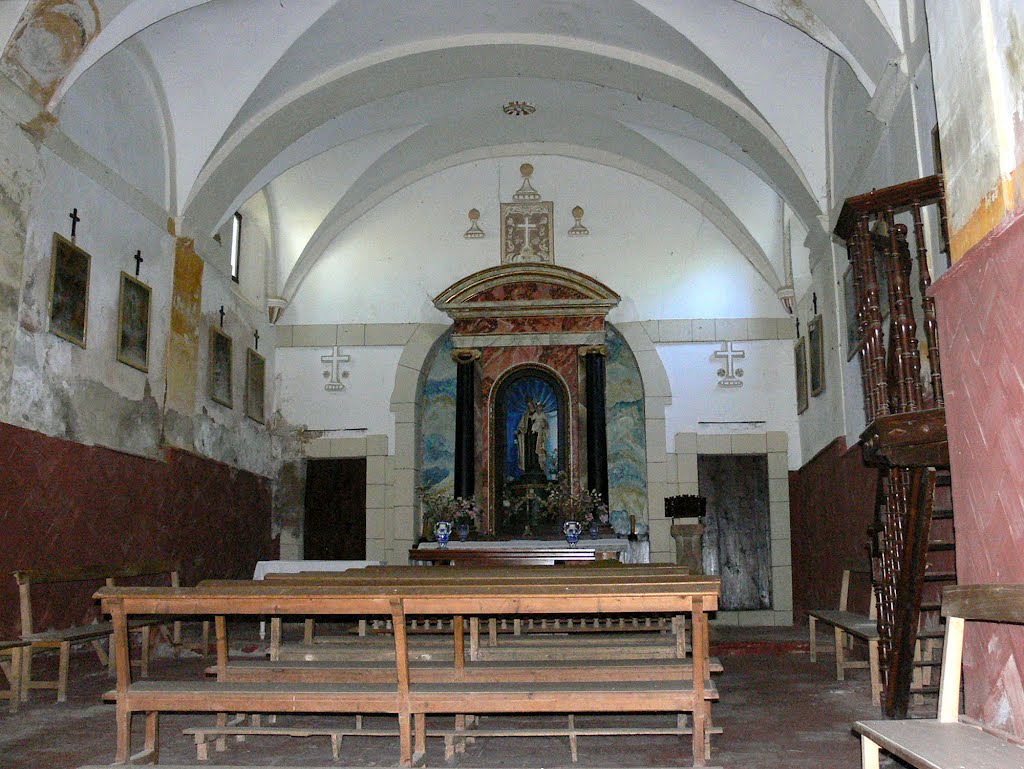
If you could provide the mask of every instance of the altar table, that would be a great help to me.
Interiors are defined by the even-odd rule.
[[[581,538],[578,547],[601,553],[616,552],[620,561],[629,564],[650,562],[650,541],[631,541],[626,538]],[[533,540],[521,539],[492,541],[477,540],[461,541],[453,540],[448,542],[447,549],[524,550],[566,549],[567,543],[563,540]],[[438,543],[429,541],[418,544],[417,549],[435,549],[439,547]]]

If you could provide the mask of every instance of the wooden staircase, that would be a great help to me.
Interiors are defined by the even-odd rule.
[[[948,253],[942,179],[934,175],[846,200],[834,233],[847,241],[857,308],[859,351],[867,425],[861,439],[865,463],[879,468],[881,480],[870,544],[880,639],[879,649],[883,683],[882,709],[889,718],[907,718],[913,706],[926,706],[927,696],[936,693],[942,636],[939,608],[942,588],[955,583],[955,545],[938,326],[934,302],[927,292],[931,282],[926,233],[931,229]]]

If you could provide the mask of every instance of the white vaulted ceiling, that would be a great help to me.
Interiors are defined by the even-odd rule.
[[[268,271],[268,293],[291,299],[330,244],[371,207],[433,173],[485,158],[557,153],[643,177],[694,207],[728,239],[773,290],[783,275],[777,244],[768,240],[751,202],[773,197],[790,210],[808,234],[818,232],[826,198],[825,79],[830,55],[846,60],[870,98],[889,62],[900,54],[896,0],[488,0],[438,2],[422,0],[107,0],[122,8],[106,24],[53,95],[50,110],[87,108],[70,96],[92,76],[116,83],[118,67],[145,66],[166,123],[168,206],[184,232],[208,237],[251,196],[265,191],[273,220],[276,268]],[[501,113],[501,102],[515,98],[537,105],[537,115],[516,121]]]

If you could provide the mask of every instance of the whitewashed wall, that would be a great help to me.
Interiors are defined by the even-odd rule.
[[[499,201],[509,201],[521,182],[519,164],[528,160],[535,166],[533,186],[555,205],[555,259],[558,264],[590,274],[623,296],[622,304],[608,316],[612,322],[661,318],[726,317],[780,317],[786,313],[774,294],[734,246],[702,214],[667,191],[639,177],[588,162],[559,157],[544,156],[481,161],[436,173],[398,192],[354,223],[333,243],[308,276],[280,322],[294,324],[409,322],[443,322],[447,319],[432,307],[432,298],[457,279],[500,262]],[[590,237],[569,239],[566,232],[573,223],[570,212],[575,205],[583,206]],[[469,225],[465,212],[474,207],[480,210],[485,239],[466,241],[462,236]],[[767,252],[779,245],[769,219],[756,233]]]
[[[794,373],[792,363],[793,340],[739,342],[734,346],[744,351],[745,357],[735,364],[744,371],[742,387],[719,387],[717,372],[726,362],[713,356],[723,345],[716,343],[700,343],[656,346],[663,362],[672,387],[672,403],[665,411],[667,449],[677,453],[682,449],[674,445],[678,433],[717,434],[784,432],[789,436],[789,469],[798,469],[801,464],[798,422],[796,412]]]

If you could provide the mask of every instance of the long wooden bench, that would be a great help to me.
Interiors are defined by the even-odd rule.
[[[1024,624],[1024,585],[962,585],[948,588],[943,593],[942,612],[946,619],[945,641],[942,660],[938,715],[937,719],[892,721],[859,721],[854,726],[854,731],[862,736],[862,769],[879,769],[882,750],[919,769],[1021,769],[1024,765],[1024,746],[986,730],[960,716],[960,687],[965,621]]]
[[[865,616],[848,610],[851,574],[867,574],[870,579],[870,572],[858,569],[845,569],[843,573],[837,610],[821,609],[808,611],[810,661],[816,662],[818,653],[817,624],[818,620],[833,627],[836,676],[838,681],[844,681],[846,670],[867,668],[869,672],[872,700],[875,705],[881,705],[881,676],[879,662],[879,635],[875,613],[875,599],[872,591],[869,601],[869,613]],[[850,659],[846,652],[848,644],[853,637],[866,643],[868,657],[867,661]]]
[[[112,636],[112,624],[97,619],[90,623],[68,627],[37,630],[33,614],[32,586],[90,582],[112,586],[127,580],[133,581],[149,578],[159,578],[172,588],[179,585],[179,568],[176,562],[156,560],[116,565],[93,565],[64,570],[23,569],[14,572],[19,591],[19,603],[22,638],[30,647],[22,654],[21,699],[27,701],[30,689],[55,689],[58,703],[66,701],[71,646],[75,644],[91,643],[101,663],[112,668],[115,659],[101,646],[101,641]],[[143,676],[148,675],[152,629],[170,622],[173,626],[172,643],[179,647],[181,636],[181,624],[172,617],[134,621],[131,630],[141,637],[141,657],[138,662]],[[42,680],[33,677],[32,660],[34,652],[43,649],[59,649],[58,674],[56,679]],[[88,607],[83,607],[81,614],[85,616],[91,611]]]
[[[562,712],[659,712],[691,714],[694,764],[705,765],[707,714],[706,700],[716,696],[708,677],[705,611],[717,609],[718,580],[683,576],[602,584],[596,575],[592,584],[405,585],[390,587],[356,585],[312,587],[242,583],[235,586],[206,586],[189,590],[106,588],[97,593],[114,622],[118,653],[127,643],[127,616],[146,613],[328,615],[390,615],[394,629],[396,686],[394,693],[381,691],[382,684],[361,684],[364,697],[354,696],[350,684],[201,682],[193,688],[131,683],[129,671],[118,667],[118,761],[125,761],[130,753],[130,724],[132,712],[147,712],[146,755],[153,759],[157,750],[157,718],[160,711],[284,713],[316,711],[338,713],[397,712],[399,723],[400,759],[406,766],[425,752],[427,714]],[[414,683],[409,662],[406,626],[407,617],[454,615],[455,669],[466,669],[464,615],[484,614],[507,615],[556,613],[568,598],[579,613],[621,612],[627,610],[692,614],[694,627],[691,677],[656,681],[581,682],[577,681],[522,682],[478,681]],[[227,659],[224,618],[218,617],[218,660]],[[214,697],[218,686],[232,688]],[[416,724],[415,747],[412,743],[412,721]],[[324,699],[310,695],[310,688]]]
[[[9,700],[9,710],[13,713],[18,711],[21,698],[23,665],[22,656],[27,653],[28,641],[16,640],[14,641],[0,641],[0,668],[8,680],[8,690],[0,690],[0,699],[5,698]]]

